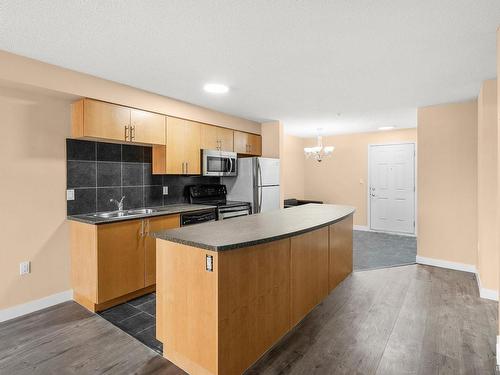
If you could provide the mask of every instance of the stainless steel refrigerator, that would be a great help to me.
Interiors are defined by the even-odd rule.
[[[221,182],[227,186],[227,199],[232,200],[250,202],[252,205],[252,212],[257,213],[280,209],[280,160],[271,158],[254,157],[252,158],[238,158],[238,175],[235,177],[223,177]]]

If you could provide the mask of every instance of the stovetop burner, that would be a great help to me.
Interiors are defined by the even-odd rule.
[[[227,190],[225,185],[219,184],[202,184],[198,185],[194,185],[188,186],[189,202],[193,204],[199,204],[214,205],[220,207],[228,207],[247,206],[250,204],[247,202],[235,201],[228,201],[226,198]]]

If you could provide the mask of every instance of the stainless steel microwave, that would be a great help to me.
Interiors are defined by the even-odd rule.
[[[235,152],[231,152],[214,150],[203,150],[202,155],[203,176],[237,176],[237,155]]]

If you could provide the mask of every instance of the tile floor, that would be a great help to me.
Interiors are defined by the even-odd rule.
[[[155,332],[156,328],[156,293],[151,293],[125,303],[100,312],[99,315],[108,321],[112,323],[124,331],[137,339],[161,355],[163,351],[162,343],[157,340]]]

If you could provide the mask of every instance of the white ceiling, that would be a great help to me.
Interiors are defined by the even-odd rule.
[[[282,120],[288,133],[304,136],[315,135],[319,127],[327,134],[375,130],[378,126],[416,127],[416,107],[426,105],[469,99],[477,95],[481,80],[496,77],[496,29],[500,24],[500,0],[402,0],[354,1],[272,0],[222,1],[210,0],[135,1],[0,0],[0,49],[8,51],[258,121],[277,119]],[[232,91],[217,97],[203,92],[202,85],[210,81],[227,83]]]

